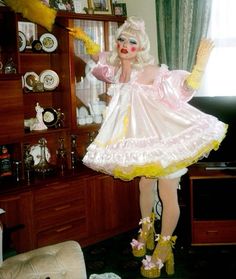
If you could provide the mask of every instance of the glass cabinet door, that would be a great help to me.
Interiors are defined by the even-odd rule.
[[[103,120],[103,115],[106,108],[106,99],[104,96],[106,92],[107,88],[106,83],[98,80],[93,76],[91,72],[93,68],[96,64],[85,52],[84,43],[76,39],[74,42],[75,66],[75,91],[77,103],[76,110],[77,125],[80,127],[86,125],[97,124],[101,124]],[[100,45],[102,51],[108,51],[112,49],[114,42],[114,36],[115,32],[118,27],[117,22],[89,21],[91,20],[74,20],[74,27],[80,26],[92,39],[94,41]]]

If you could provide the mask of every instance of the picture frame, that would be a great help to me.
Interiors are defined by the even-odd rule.
[[[91,7],[94,11],[94,14],[103,14],[112,15],[112,0],[88,0],[88,6],[92,5],[91,6]]]
[[[57,10],[72,12],[74,12],[74,4],[73,0],[49,0],[49,4],[51,8],[53,8]]]
[[[80,13],[85,14],[86,12],[87,7],[88,9],[88,0],[73,0],[74,8],[74,12],[76,13]]]
[[[114,4],[113,5],[113,14],[117,16],[127,16],[127,12],[126,3],[116,3]]]
[[[18,31],[20,31],[25,35],[26,39],[26,49],[32,49],[32,43],[33,41],[38,39],[37,36],[37,27],[35,23],[29,22],[19,21],[18,24]]]

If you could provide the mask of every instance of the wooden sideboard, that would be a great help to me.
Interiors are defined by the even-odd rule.
[[[140,218],[139,207],[139,195],[138,180],[134,180],[130,182],[125,182],[106,175],[94,172],[86,168],[81,166],[81,169],[74,173],[71,171],[63,176],[37,180],[30,185],[19,184],[14,185],[2,186],[0,192],[0,208],[2,208],[7,212],[1,217],[3,224],[7,227],[12,227],[22,224],[24,228],[12,233],[13,244],[17,252],[21,252],[70,239],[77,240],[83,247],[137,227]]]
[[[219,245],[236,244],[236,205],[235,201],[236,191],[236,170],[208,170],[203,166],[192,166],[189,171],[190,201],[191,240],[191,245]]]

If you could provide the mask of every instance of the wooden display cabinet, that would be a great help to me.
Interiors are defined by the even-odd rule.
[[[0,208],[4,209],[6,213],[1,216],[1,221],[4,225],[4,228],[9,228],[7,229],[22,227],[12,232],[11,237],[12,242],[11,244],[12,248],[18,251],[22,252],[30,250],[33,246],[33,232],[32,221],[33,217],[32,212],[33,214],[32,205],[32,193],[23,191],[21,192],[17,191],[12,193],[0,194]]]
[[[16,68],[16,73],[8,74],[0,73],[0,83],[1,81],[0,94],[1,108],[0,115],[1,119],[0,144],[15,144],[10,146],[11,157],[23,161],[24,145],[27,144],[33,145],[38,143],[39,139],[46,138],[48,147],[50,151],[52,164],[56,164],[56,153],[59,138],[64,138],[66,148],[70,155],[71,143],[70,135],[78,135],[78,151],[81,158],[84,154],[87,146],[90,140],[91,134],[97,132],[100,126],[94,123],[89,125],[78,126],[76,116],[76,108],[82,104],[76,95],[75,88],[75,82],[85,75],[85,63],[80,57],[75,55],[74,44],[75,40],[64,27],[73,27],[78,20],[82,22],[94,22],[93,27],[99,22],[103,29],[103,36],[104,40],[103,45],[105,50],[110,49],[111,37],[109,26],[110,22],[114,22],[118,25],[125,21],[125,17],[120,16],[111,16],[78,14],[58,11],[55,24],[52,31],[53,35],[57,38],[58,46],[56,50],[52,52],[46,52],[42,51],[38,53],[28,48],[23,51],[19,52],[18,33],[18,22],[27,22],[27,20],[16,14],[6,7],[0,7],[0,34],[3,39],[0,44],[1,49],[0,58],[4,66],[8,58],[12,58]],[[64,115],[63,120],[63,124],[58,128],[48,128],[48,130],[38,131],[34,131],[24,130],[24,120],[35,118],[36,114],[35,107],[37,103],[44,108],[52,108],[56,110],[60,109]],[[34,72],[38,75],[46,70],[54,70],[58,75],[60,81],[58,87],[50,91],[36,92],[24,88],[24,82],[22,85],[22,77],[24,77],[25,73]],[[36,24],[36,31],[38,39],[43,34],[49,32],[44,28]],[[68,165],[70,168],[70,156],[68,156]],[[23,169],[22,174],[24,173],[24,166],[22,165]]]
[[[236,209],[235,205],[236,185],[236,180],[235,171],[219,170],[208,170],[203,166],[192,166],[189,171],[190,201],[191,217],[191,245],[217,245],[236,244]]]
[[[110,22],[114,22],[118,25],[125,21],[125,17],[108,15],[96,15],[78,14],[58,11],[56,19],[52,32],[57,39],[58,45],[57,49],[52,52],[36,52],[28,48],[20,52],[18,38],[18,22],[28,22],[24,18],[5,7],[0,7],[0,60],[3,66],[0,75],[0,100],[1,104],[0,117],[0,146],[7,145],[12,160],[21,162],[20,181],[16,181],[15,176],[4,178],[0,177],[0,207],[6,211],[2,220],[5,227],[23,225],[23,228],[12,234],[13,245],[17,252],[21,252],[62,241],[72,239],[79,241],[82,246],[88,245],[137,227],[140,217],[138,180],[126,182],[92,171],[81,165],[78,169],[72,171],[70,154],[71,148],[71,135],[77,135],[77,150],[81,158],[84,154],[87,146],[99,129],[100,125],[94,124],[78,126],[76,118],[76,108],[82,104],[75,93],[75,82],[85,75],[85,63],[80,56],[75,56],[74,39],[63,26],[73,27],[78,20],[93,22],[96,29],[96,21],[103,27],[104,40],[103,45],[105,50],[110,50],[111,37]],[[57,158],[58,140],[63,137],[67,153],[68,169],[63,173],[57,172],[53,175],[37,176],[30,181],[26,180],[24,165],[24,145],[36,145],[41,138],[45,138],[51,155],[50,163],[56,164]],[[50,127],[46,130],[36,131],[30,131],[24,128],[24,120],[36,117],[35,107],[37,102],[44,108],[60,109],[64,115],[63,124],[58,127]],[[30,90],[26,90],[22,78],[27,72],[34,72],[38,75],[45,70],[53,70],[58,74],[60,82],[56,88],[50,91],[39,92]],[[4,67],[9,57],[14,61],[15,72],[7,75],[4,71]],[[48,31],[42,27],[36,25],[37,34],[38,38]]]
[[[51,244],[73,239],[79,242],[81,246],[86,246],[116,235],[123,232],[136,228],[140,218],[139,205],[139,195],[138,180],[127,182],[116,180],[109,176],[97,173],[86,168],[81,167],[80,174],[72,172],[59,178],[53,177],[43,180],[38,180],[29,186],[21,185],[21,187],[7,187],[1,190],[0,199],[0,208],[4,208],[6,212],[2,220],[3,224],[8,227],[23,225],[23,228],[16,232],[12,235],[13,245],[17,252],[21,252]]]

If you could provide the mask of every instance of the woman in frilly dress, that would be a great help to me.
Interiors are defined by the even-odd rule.
[[[84,42],[87,52],[97,64],[92,72],[97,78],[110,84],[107,94],[111,97],[104,121],[97,136],[87,150],[83,163],[94,170],[106,173],[123,180],[130,180],[139,177],[141,219],[140,223],[141,227],[137,239],[133,239],[131,243],[134,256],[142,257],[146,255],[147,250],[154,250],[152,256],[146,256],[142,262],[141,272],[144,277],[151,278],[159,277],[162,266],[166,266],[166,272],[170,275],[174,273],[174,258],[172,250],[176,238],[173,234],[178,221],[180,212],[178,202],[177,191],[181,176],[187,172],[187,167],[208,154],[212,150],[218,148],[226,133],[227,125],[213,116],[204,113],[195,108],[188,103],[200,85],[201,79],[213,45],[211,41],[206,39],[201,41],[192,73],[182,70],[176,70],[170,71],[166,65],[157,66],[149,53],[150,47],[149,39],[145,31],[145,25],[142,19],[135,17],[129,17],[117,31],[113,51],[109,52],[100,52],[99,46],[91,40],[84,31],[79,28],[70,29],[70,34]],[[155,217],[152,212],[154,200],[153,189],[158,179],[158,189],[163,208],[160,234],[154,239],[154,223]],[[156,247],[154,243],[157,239]]]

